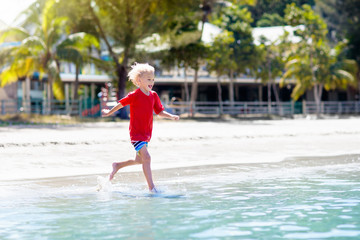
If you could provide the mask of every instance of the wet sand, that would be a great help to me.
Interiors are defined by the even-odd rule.
[[[290,120],[246,121],[235,120],[223,121],[191,121],[187,120],[178,122],[155,119],[154,124],[153,137],[149,145],[149,151],[152,157],[152,166],[153,170],[196,167],[205,170],[211,166],[217,165],[274,163],[299,157],[313,157],[347,155],[357,157],[360,153],[360,118],[346,119],[309,120],[305,119]],[[133,159],[135,155],[133,148],[129,141],[128,122],[118,123],[93,123],[70,126],[13,126],[0,128],[0,180],[8,182],[14,181],[18,182],[25,179],[59,178],[65,181],[67,176],[100,175],[106,175],[111,171],[111,162]],[[119,171],[124,172],[134,172],[141,175],[141,166],[133,166]]]

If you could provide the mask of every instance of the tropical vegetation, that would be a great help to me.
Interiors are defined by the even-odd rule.
[[[220,78],[229,78],[229,88],[228,101],[232,102],[238,100],[234,90],[234,78],[245,74],[254,76],[268,87],[268,97],[271,102],[271,93],[275,93],[275,99],[279,101],[278,90],[274,79],[282,78],[280,87],[287,86],[290,80],[296,82],[291,96],[295,102],[311,89],[319,109],[323,89],[327,90],[359,86],[360,76],[359,18],[360,8],[353,0],[288,0],[284,1],[256,0],[236,0],[228,1],[206,0],[185,0],[181,1],[167,0],[81,0],[77,1],[57,0],[36,0],[29,8],[22,13],[23,19],[20,25],[8,29],[0,33],[0,44],[5,41],[17,41],[19,45],[0,48],[0,86],[24,79],[29,85],[29,79],[36,74],[47,81],[46,98],[64,99],[63,83],[60,78],[60,66],[62,62],[72,62],[76,67],[76,87],[78,83],[78,75],[85,64],[92,63],[112,77],[117,88],[118,97],[125,96],[127,70],[134,61],[162,60],[162,69],[177,66],[186,70],[191,68],[195,72],[190,91],[189,83],[185,81],[186,101],[197,101],[197,72],[201,66],[206,66],[208,70],[215,73],[218,79],[218,96],[219,102],[223,101]],[[279,26],[285,24],[299,27],[295,33],[301,40],[297,43],[286,41],[287,32],[277,43],[264,38],[259,45],[255,45],[252,33],[253,27]],[[220,27],[222,33],[217,36],[211,44],[206,44],[201,40],[206,21]],[[155,51],[144,46],[148,41],[163,47]],[[71,98],[78,99],[78,86]]]

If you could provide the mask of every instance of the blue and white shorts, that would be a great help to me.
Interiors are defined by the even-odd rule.
[[[139,152],[140,149],[144,146],[148,147],[148,142],[142,141],[133,141],[131,142],[137,152]]]

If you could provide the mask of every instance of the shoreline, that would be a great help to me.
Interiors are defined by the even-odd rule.
[[[360,119],[346,119],[308,120],[304,119],[284,120],[228,121],[181,121],[177,122],[154,119],[154,130],[152,139],[149,145],[149,151],[152,157],[152,169],[156,171],[162,169],[173,169],[187,167],[206,166],[228,164],[259,164],[280,162],[293,157],[305,157],[338,156],[352,154],[359,154],[360,138]],[[110,172],[112,161],[121,161],[134,158],[135,153],[129,141],[128,128],[128,122],[112,122],[90,123],[74,126],[40,127],[0,127],[0,151],[1,159],[0,180],[5,181],[30,180],[51,177],[57,177],[91,175]],[[121,170],[123,172],[141,172],[141,167],[136,166]]]
[[[111,123],[128,122],[130,119],[122,119],[115,117],[102,118],[100,117],[92,118],[94,117],[85,117],[62,115],[47,115],[35,114],[20,113],[16,114],[10,114],[0,115],[0,127],[24,126],[28,127],[35,126],[41,127],[62,126],[77,126],[100,123]],[[300,119],[315,120],[354,119],[360,119],[360,115],[350,114],[345,114],[341,115],[335,114],[322,114],[318,115],[314,114],[296,114],[283,116],[272,114],[257,114],[235,115],[229,115],[225,114],[221,115],[197,114],[193,117],[190,117],[189,114],[181,114],[181,121],[193,121],[197,122],[212,121],[220,122],[237,121],[267,121],[276,120],[274,121],[283,120],[296,120]],[[154,119],[158,121],[168,121],[155,116]]]
[[[153,173],[155,181],[161,185],[167,182],[176,183],[180,184],[184,181],[188,181],[188,177],[196,177],[223,176],[227,173],[234,172],[242,173],[244,180],[248,180],[254,174],[259,178],[266,178],[270,176],[281,177],[284,170],[296,173],[299,168],[303,173],[306,168],[312,170],[316,169],[321,170],[323,167],[337,169],[342,166],[348,166],[352,164],[356,165],[360,164],[360,152],[359,154],[331,156],[311,157],[293,157],[279,162],[263,163],[249,163],[223,164],[191,166],[177,168],[155,169]],[[18,195],[18,191],[46,188],[52,189],[55,188],[83,188],[96,190],[99,176],[103,181],[107,179],[108,174],[102,173],[93,173],[93,174],[50,177],[42,178],[7,180],[1,182],[0,187],[5,189],[4,193]],[[133,171],[119,172],[112,182],[113,185],[131,184],[138,183],[146,188],[145,180],[141,170]],[[260,171],[264,174],[259,174]]]

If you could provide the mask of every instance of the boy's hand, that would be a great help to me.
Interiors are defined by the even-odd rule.
[[[102,112],[102,117],[107,117],[111,115],[110,113],[109,115],[110,110],[108,109],[103,109]]]
[[[173,120],[179,120],[180,117],[178,115],[174,115],[167,112],[163,110],[163,111],[159,113],[159,116],[162,117]]]

